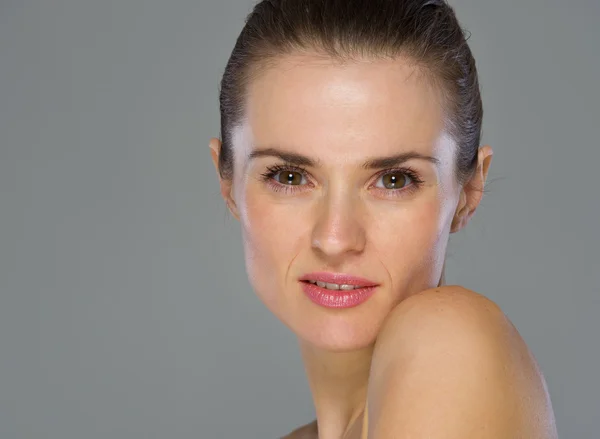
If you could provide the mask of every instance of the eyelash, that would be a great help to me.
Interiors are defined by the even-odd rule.
[[[279,164],[273,166],[267,167],[267,171],[261,175],[263,181],[267,183],[271,189],[276,192],[293,193],[297,191],[296,187],[301,185],[285,185],[275,181],[274,178],[278,173],[286,171],[289,172],[297,172],[306,178],[308,171],[300,166],[289,164]],[[376,175],[376,180],[385,175],[389,174],[400,173],[408,176],[412,184],[403,188],[395,189],[375,188],[393,194],[391,196],[396,197],[405,196],[419,189],[423,183],[417,172],[411,168],[406,166],[383,170]]]

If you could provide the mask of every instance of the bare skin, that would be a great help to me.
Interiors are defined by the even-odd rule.
[[[432,311],[427,304],[429,299],[433,299],[434,303],[441,305],[460,313],[476,312],[483,318],[493,317],[494,322],[488,326],[496,331],[501,331],[504,335],[492,337],[504,355],[503,366],[507,371],[497,390],[503,386],[512,390],[505,393],[513,405],[501,404],[496,407],[495,417],[508,425],[503,436],[485,436],[480,433],[471,437],[503,437],[537,439],[558,439],[553,411],[544,377],[533,355],[516,329],[492,301],[474,292],[454,286],[448,286],[425,291],[411,297],[412,306],[417,303],[416,308],[422,307],[424,312]],[[389,343],[404,325],[404,335],[409,338],[416,335],[417,331],[411,334],[410,328],[401,319],[408,319],[406,309],[397,308],[390,317],[390,323],[385,329],[378,357],[373,360],[370,379],[378,380],[372,376],[380,372],[381,366],[377,362],[384,362],[392,356]],[[422,429],[414,431],[420,436],[380,435],[369,429],[369,412],[368,405],[348,427],[341,439],[366,439],[374,437],[428,437],[443,438],[456,436],[445,435],[441,430],[434,436]],[[305,425],[297,428],[282,439],[319,439],[317,419]],[[426,383],[418,389],[420,394],[437,393],[432,379],[428,377],[430,384],[429,389]],[[385,399],[381,395],[371,395],[370,400],[378,400]],[[451,340],[457,344],[461,343],[460,337],[456,337]],[[386,382],[383,388],[388,392],[390,387]],[[497,398],[498,392],[494,392],[490,399]],[[478,403],[485,406],[486,401],[480,399]],[[439,398],[437,404],[445,404]],[[411,405],[416,400],[413,395]],[[418,367],[428,367],[424,364]]]
[[[454,159],[457,146],[447,133],[441,95],[412,64],[402,60],[368,60],[338,64],[317,53],[288,55],[249,83],[246,118],[233,132],[234,176],[230,180],[219,178],[222,196],[234,217],[241,223],[248,278],[259,298],[297,337],[313,399],[317,420],[288,434],[289,438],[360,439],[424,438],[433,439],[556,439],[553,414],[543,378],[524,341],[496,305],[481,295],[457,285],[444,285],[443,274],[448,235],[464,229],[480,204],[493,152],[489,144],[478,148],[476,170],[467,185],[457,183]],[[302,291],[299,277],[315,271],[346,273],[367,278],[377,284],[377,292],[365,302],[353,308],[333,309],[314,304]],[[214,137],[210,142],[211,155],[216,169],[222,143]]]

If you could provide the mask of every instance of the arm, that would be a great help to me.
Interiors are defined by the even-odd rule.
[[[557,437],[549,396],[542,376],[533,357],[515,328],[493,302],[481,295],[457,286],[448,286],[425,291],[405,300],[394,309],[384,324],[376,343],[369,382],[368,403],[368,439],[556,439]]]

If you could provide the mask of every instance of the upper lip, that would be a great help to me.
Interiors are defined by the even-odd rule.
[[[349,285],[363,287],[376,286],[377,283],[361,277],[355,276],[349,274],[339,273],[316,272],[304,275],[298,279],[301,281],[317,281],[342,285]]]

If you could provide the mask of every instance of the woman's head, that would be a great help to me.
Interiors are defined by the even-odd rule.
[[[409,295],[437,285],[442,272],[449,233],[463,228],[479,203],[491,156],[490,147],[479,148],[482,108],[475,63],[452,9],[443,1],[389,0],[273,0],[257,3],[237,41],[221,83],[221,140],[211,139],[213,159],[220,176],[222,194],[242,226],[247,270],[251,283],[264,304],[304,341],[336,351],[365,347],[373,342],[383,321],[393,306]],[[320,306],[308,298],[299,279],[312,272],[346,273],[368,279],[378,285],[373,295],[361,305],[343,309]]]

